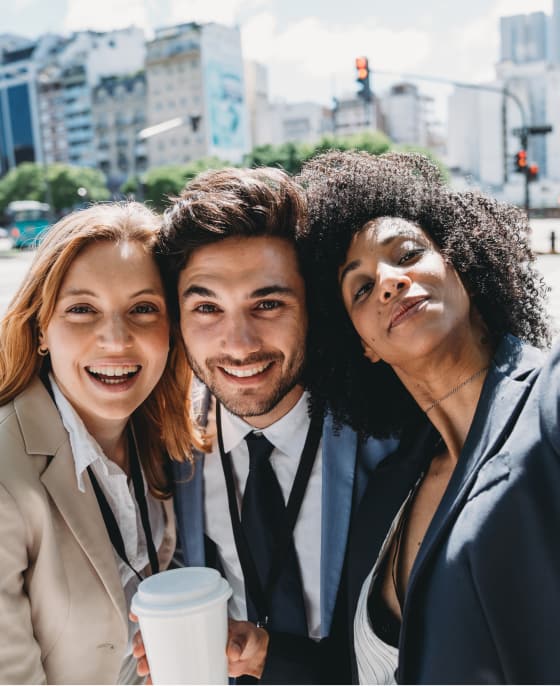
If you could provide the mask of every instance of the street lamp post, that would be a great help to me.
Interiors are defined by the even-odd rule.
[[[201,119],[201,115],[188,115],[186,116],[173,118],[144,128],[136,132],[134,139],[134,143],[131,168],[131,177],[135,182],[137,175],[136,152],[136,143],[169,131],[174,129],[184,124],[189,123],[193,131],[197,130],[200,124]],[[139,201],[143,201],[143,186],[140,178],[138,175],[137,190],[136,196]]]
[[[440,77],[435,77],[380,70],[375,70],[377,74],[396,76],[413,80],[422,80],[430,82],[441,83],[461,88],[491,92],[501,94],[503,98],[502,111],[504,170],[504,182],[507,182],[507,166],[508,162],[507,145],[507,129],[505,104],[506,98],[510,98],[518,107],[521,119],[521,127],[513,130],[513,134],[519,138],[522,149],[526,149],[529,135],[543,135],[552,131],[552,126],[548,125],[538,126],[528,126],[527,118],[524,106],[520,98],[506,87],[491,86],[457,81]],[[528,215],[530,208],[529,175],[525,173],[525,194],[524,203],[525,209]]]

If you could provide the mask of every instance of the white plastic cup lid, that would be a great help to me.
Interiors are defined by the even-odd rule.
[[[132,600],[131,609],[137,615],[152,615],[194,612],[206,609],[213,605],[227,600],[232,595],[232,589],[226,580],[214,569],[203,567],[190,567],[164,571],[144,579],[139,585],[137,591]]]

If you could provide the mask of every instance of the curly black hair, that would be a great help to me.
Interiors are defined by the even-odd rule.
[[[365,435],[384,436],[401,434],[404,424],[420,418],[421,411],[389,365],[381,362],[374,365],[365,359],[360,341],[343,306],[337,278],[338,268],[344,262],[352,237],[374,218],[397,217],[413,222],[426,231],[460,275],[491,335],[496,340],[508,332],[536,346],[546,346],[551,339],[545,305],[548,290],[533,264],[534,257],[529,245],[529,225],[525,214],[517,208],[475,192],[455,192],[444,183],[437,167],[425,156],[415,153],[389,153],[377,156],[361,152],[329,152],[307,162],[296,179],[306,192],[308,220],[299,238],[310,302],[310,326],[306,378],[315,406],[329,407],[338,423],[346,423]]]

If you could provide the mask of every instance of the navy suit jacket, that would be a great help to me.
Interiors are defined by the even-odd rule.
[[[560,340],[543,368],[544,354],[508,335],[501,342],[486,379],[469,434],[449,484],[419,550],[410,578],[404,606],[399,645],[398,682],[403,683],[559,683],[560,673]],[[402,448],[377,468],[363,497],[349,545],[349,610],[352,618],[362,583],[372,567],[392,520],[430,455],[425,446],[434,442],[434,429],[426,425],[408,444],[403,437]]]
[[[321,554],[321,632],[324,637],[329,635],[332,623],[347,545],[347,539],[353,506],[363,494],[370,473],[384,457],[396,447],[396,441],[359,441],[355,432],[345,426],[336,432],[331,418],[328,414],[324,421],[322,440],[322,531]],[[194,471],[187,463],[174,463],[175,498],[178,532],[185,564],[189,566],[204,566],[207,562],[205,550],[204,523],[204,506],[203,455],[198,455]],[[284,634],[272,634],[262,683],[324,683],[328,676],[325,660],[326,650],[319,651],[314,641]],[[229,518],[228,505],[224,501],[224,516]],[[343,674],[331,676],[336,682]],[[333,656],[329,647],[329,657]]]

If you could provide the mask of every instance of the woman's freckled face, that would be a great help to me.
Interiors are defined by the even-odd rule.
[[[469,325],[470,299],[457,272],[444,258],[439,249],[427,234],[417,225],[399,218],[383,218],[368,225],[353,237],[344,263],[339,270],[339,280],[344,306],[363,343],[366,354],[371,361],[382,359],[391,364],[397,364],[407,358],[425,354],[439,345],[443,340],[461,330],[461,323]]]

